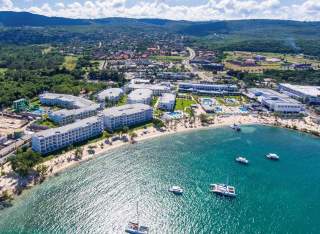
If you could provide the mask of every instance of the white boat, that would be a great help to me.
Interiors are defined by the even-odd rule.
[[[211,184],[210,187],[210,191],[219,195],[230,197],[236,197],[235,187],[224,184]]]
[[[279,160],[280,158],[277,154],[273,153],[270,153],[266,155],[267,158],[271,160]]]
[[[242,164],[248,164],[249,162],[246,158],[242,157],[238,157],[237,156],[236,161]]]
[[[239,125],[235,124],[229,126],[234,130],[239,131],[241,131],[241,129]]]
[[[182,195],[183,193],[183,189],[181,187],[177,186],[172,186],[168,191],[173,193],[177,195]]]
[[[125,230],[126,233],[135,234],[147,234],[149,230],[149,228],[148,227],[139,225],[139,223],[131,222],[129,222],[126,229]]]
[[[135,234],[148,234],[149,230],[149,227],[145,226],[139,224],[139,220],[138,205],[138,201],[137,203],[137,222],[129,222],[125,230],[126,233]]]

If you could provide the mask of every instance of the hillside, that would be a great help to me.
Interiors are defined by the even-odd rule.
[[[319,56],[320,52],[320,22],[307,22],[280,20],[244,20],[222,21],[193,22],[189,21],[177,21],[161,19],[143,19],[121,18],[89,19],[72,19],[57,17],[49,17],[23,12],[0,12],[0,23],[3,27],[0,30],[0,42],[4,43],[25,44],[34,44],[64,42],[76,38],[82,40],[102,40],[104,34],[98,35],[96,31],[115,34],[120,33],[127,33],[129,36],[138,32],[143,32],[148,34],[161,33],[167,33],[187,36],[191,45],[224,50],[237,50],[260,51],[294,53],[304,53]]]

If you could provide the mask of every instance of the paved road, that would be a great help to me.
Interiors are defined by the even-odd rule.
[[[188,70],[193,73],[199,76],[200,79],[206,81],[212,81],[212,77],[207,74],[206,72],[200,71],[190,64],[190,61],[194,59],[196,57],[196,53],[195,52],[192,48],[188,47],[185,49],[187,49],[189,53],[189,57],[185,60],[184,59],[183,63]]]

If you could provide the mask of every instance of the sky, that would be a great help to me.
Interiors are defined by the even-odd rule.
[[[305,21],[320,21],[320,0],[0,0],[0,11],[25,11],[50,16],[56,16],[72,18],[94,18],[117,17],[144,18],[159,18],[177,20],[190,20],[194,21],[215,20],[246,19],[285,19]]]

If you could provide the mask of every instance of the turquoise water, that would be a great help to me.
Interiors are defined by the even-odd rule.
[[[59,176],[53,178],[25,193],[16,201],[13,207],[0,212],[0,233],[122,233],[128,221],[135,219],[136,200],[139,200],[140,219],[141,223],[150,226],[152,233],[320,233],[320,138],[282,129],[258,126],[246,126],[240,134],[228,128],[206,130],[168,136],[121,148],[65,172]],[[238,197],[232,200],[216,196],[208,192],[208,184],[215,182],[224,182],[228,179],[237,189]],[[184,196],[175,196],[166,192],[170,185],[181,185],[185,190]],[[244,166],[234,162],[236,155],[245,155],[250,161],[250,165]],[[267,160],[264,155],[270,152],[277,153],[282,158],[277,162]]]

